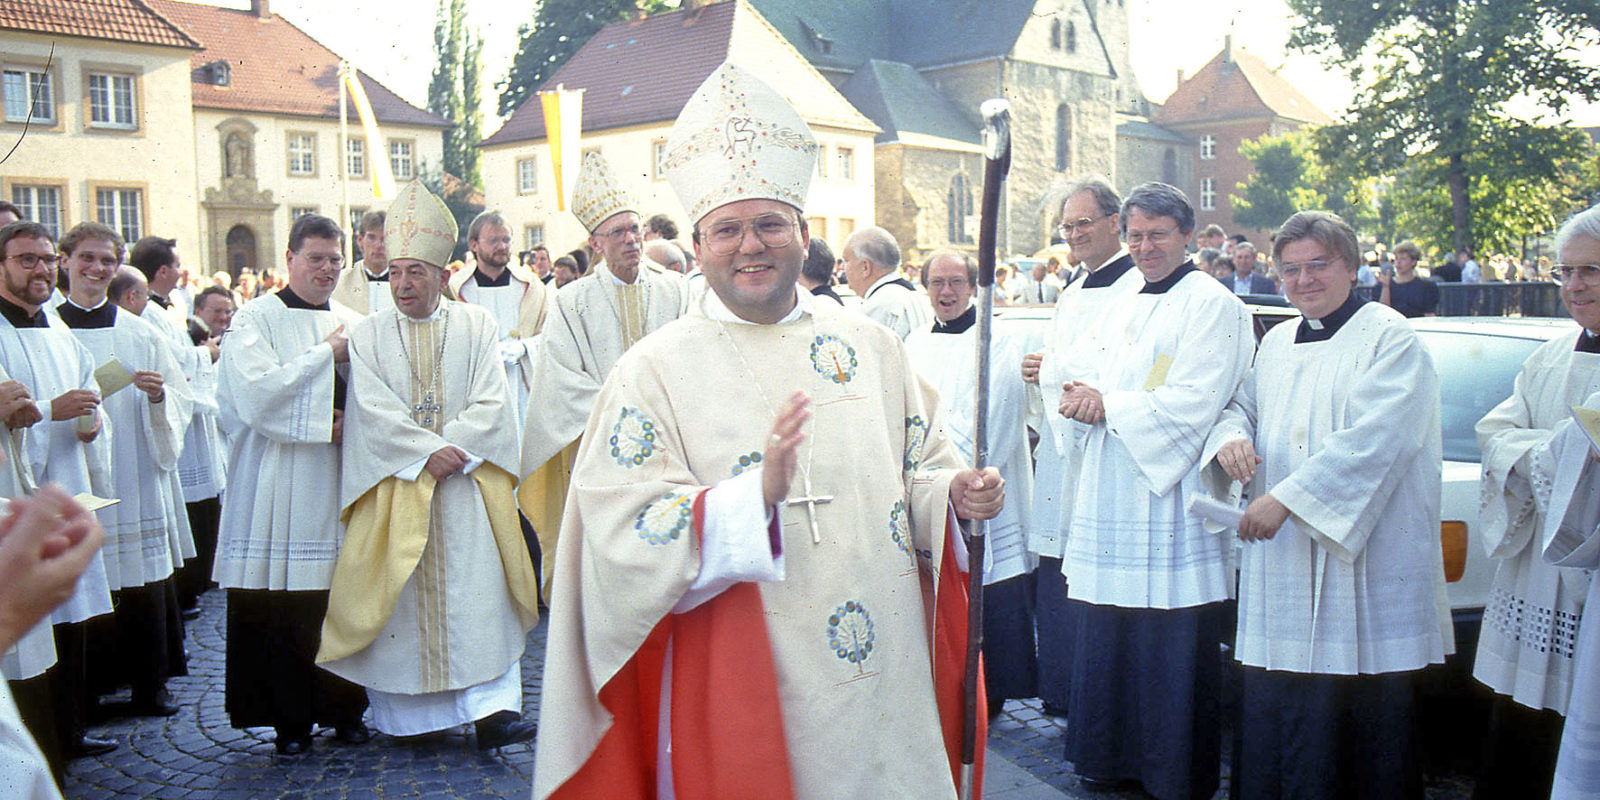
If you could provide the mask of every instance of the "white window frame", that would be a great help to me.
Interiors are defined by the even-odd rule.
[[[3,70],[3,75],[0,79],[0,94],[4,94],[4,121],[11,123],[27,123],[53,127],[60,121],[57,109],[59,92],[53,71],[42,66],[18,64],[7,64]],[[13,91],[26,92],[26,97],[13,99]],[[30,107],[34,113],[30,121],[28,114]],[[19,113],[13,113],[13,105],[17,105]]]
[[[538,188],[537,161],[534,155],[516,160],[516,173],[517,191],[518,195],[537,194]]]
[[[345,167],[349,177],[366,177],[366,159],[365,142],[364,138],[351,137],[346,140],[346,162]]]
[[[1216,204],[1215,178],[1208,177],[1201,179],[1200,186],[1200,206],[1201,210],[1215,210]]]
[[[827,179],[829,173],[828,164],[828,154],[826,145],[819,142],[815,167],[815,178]]]
[[[24,218],[44,225],[55,239],[59,239],[65,229],[65,219],[63,201],[65,189],[61,184],[33,183],[13,183],[9,185],[10,201],[21,210]],[[41,195],[46,193],[53,195],[53,203],[49,204],[43,203]],[[52,209],[53,213],[47,220],[45,209]]]
[[[113,186],[97,186],[93,188],[95,202],[95,216],[98,221],[113,228],[127,241],[136,241],[143,237],[145,228],[144,211],[144,189],[139,187]]]
[[[292,177],[315,177],[317,173],[316,144],[317,138],[315,132],[289,131],[286,136],[286,154],[287,174]]]
[[[389,139],[388,146],[391,170],[395,180],[410,180],[416,177],[415,140],[407,139]]]
[[[107,71],[96,71],[87,73],[88,93],[88,126],[92,128],[119,130],[135,130],[139,129],[137,76],[127,73]]]
[[[1202,136],[1200,140],[1200,144],[1199,157],[1203,160],[1211,160],[1216,158],[1217,145],[1217,141],[1215,136],[1207,134]]]
[[[836,155],[838,166],[838,179],[845,182],[854,182],[855,176],[854,149],[849,147],[836,147]]]
[[[652,179],[657,180],[665,180],[665,163],[667,155],[667,143],[665,139],[652,140],[651,149]]]
[[[360,222],[369,209],[362,207],[350,207],[349,212],[350,217],[348,229],[352,239],[359,238],[361,233],[360,228]]]
[[[289,220],[291,225],[302,216],[304,216],[318,213],[318,208],[315,206],[292,206],[289,210]]]
[[[524,250],[532,251],[537,245],[545,244],[545,226],[542,224],[529,224],[524,227]]]

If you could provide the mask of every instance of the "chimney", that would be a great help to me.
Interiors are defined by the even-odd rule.
[[[269,0],[251,0],[250,9],[252,15],[262,19],[265,19],[271,16],[269,5]]]
[[[1182,85],[1186,77],[1185,72],[1181,67],[1177,71],[1177,85]]]
[[[1225,35],[1223,51],[1224,62],[1234,62],[1232,40],[1232,34],[1230,33]],[[266,0],[260,0],[264,3]]]

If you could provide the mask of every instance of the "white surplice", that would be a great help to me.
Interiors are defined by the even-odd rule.
[[[1007,502],[997,516],[988,522],[983,579],[986,586],[1032,571],[1037,563],[1026,547],[1032,515],[1033,476],[1027,450],[1025,385],[1011,366],[1020,363],[1024,350],[1022,343],[995,330],[991,343],[988,441],[989,465],[997,469],[1006,483]],[[906,348],[914,370],[937,389],[947,435],[967,463],[972,462],[974,428],[977,343],[977,325],[957,334],[917,330],[906,338]]]
[[[858,310],[869,318],[889,328],[904,340],[910,333],[930,327],[934,319],[928,297],[914,288],[896,271],[891,271],[880,278],[866,291]]]
[[[49,766],[33,737],[22,721],[8,687],[4,681],[0,681],[0,788],[8,800],[62,800]]]
[[[340,474],[339,446],[331,442],[336,370],[331,346],[323,341],[338,326],[352,327],[363,318],[340,304],[331,304],[330,310],[290,309],[276,293],[262,296],[240,308],[222,342],[218,394],[222,422],[230,442],[227,472],[231,479],[227,499],[223,504],[213,578],[224,588],[294,591],[328,589],[341,535],[337,490]]]
[[[47,616],[21,637],[0,659],[0,676],[7,680],[23,680],[41,675],[57,661],[51,619]],[[8,499],[33,493],[34,483],[22,456],[29,435],[27,427],[19,430],[0,432],[0,506]],[[0,384],[12,379],[0,368]]]
[[[96,366],[92,356],[57,317],[45,314],[49,328],[16,328],[0,318],[0,368],[27,387],[44,417],[31,428],[22,454],[36,484],[59,483],[68,494],[93,493],[109,497],[112,491],[102,470],[91,476],[89,450],[76,436],[77,420],[54,421],[50,417],[51,400],[70,390],[83,389],[99,392],[93,373]],[[52,623],[74,623],[112,612],[110,590],[103,553],[97,551],[91,558],[72,597],[52,611]],[[104,426],[105,415],[97,411]]]
[[[525,632],[515,607],[482,494],[470,473],[486,461],[513,477],[519,467],[514,415],[508,399],[495,319],[483,308],[442,298],[434,315],[420,323],[393,309],[373,314],[350,331],[352,393],[347,409],[340,507],[348,509],[386,478],[416,481],[433,452],[452,444],[470,455],[469,470],[438,483],[432,495],[428,536],[417,566],[403,585],[390,617],[370,645],[348,657],[320,663],[323,668],[366,687],[379,730],[392,735],[414,735],[468,723],[498,711],[521,709],[520,659],[525,649]],[[436,416],[416,421],[417,385],[428,386],[436,356],[441,361]]]
[[[363,262],[358,262],[341,272],[331,299],[359,313],[371,314],[394,308],[391,288],[386,276],[383,280],[374,279],[367,272]]]
[[[462,283],[456,291],[461,301],[482,307],[489,312],[495,321],[499,340],[498,352],[504,366],[508,393],[515,416],[514,428],[519,438],[526,415],[540,339],[537,332],[519,330],[525,298],[529,291],[545,295],[545,285],[536,279],[528,282],[511,273],[505,286],[479,286],[475,275]],[[542,307],[546,299],[538,301]]]
[[[1225,600],[1233,596],[1232,540],[1204,530],[1201,521],[1187,511],[1192,498],[1203,492],[1199,477],[1206,438],[1249,370],[1256,346],[1250,314],[1241,302],[1205,273],[1189,270],[1166,292],[1125,294],[1101,319],[1103,344],[1094,349],[1095,388],[1102,393],[1106,418],[1086,432],[1063,563],[1070,598],[1095,604],[1135,608],[1178,609]]]
[[[1406,671],[1441,662],[1453,649],[1453,629],[1445,590],[1439,529],[1441,466],[1438,380],[1429,353],[1402,316],[1382,304],[1366,302],[1328,340],[1294,343],[1299,318],[1275,326],[1262,341],[1253,371],[1219,424],[1208,452],[1232,439],[1252,438],[1262,463],[1250,488],[1256,496],[1270,492],[1292,515],[1272,540],[1244,544],[1240,562],[1237,658],[1246,665],[1289,672],[1350,675]]]
[[[216,365],[207,346],[194,344],[178,313],[151,301],[146,306],[140,317],[151,324],[168,342],[187,380],[193,406],[177,468],[183,503],[218,497],[225,488],[224,467],[225,450],[218,427],[216,396],[217,376]]]
[[[1562,567],[1589,570],[1600,568],[1600,469],[1596,469],[1600,452],[1577,427],[1568,427],[1550,443],[1557,465],[1543,538],[1543,556],[1546,561]],[[1551,800],[1589,800],[1600,795],[1600,620],[1590,614],[1581,621],[1574,661],[1574,678],[1555,772]],[[1591,582],[1587,605],[1600,608],[1600,600],[1593,595],[1600,590],[1600,582]],[[1583,402],[1584,407],[1600,410],[1600,394],[1594,394]]]
[[[1106,357],[1104,314],[1119,300],[1138,291],[1146,281],[1129,259],[1129,267],[1109,286],[1085,287],[1089,272],[1068,286],[1057,300],[1046,339],[1037,387],[1030,387],[1031,425],[1040,436],[1035,452],[1036,463],[1033,523],[1029,532],[1029,550],[1040,556],[1059,559],[1064,556],[1066,536],[1079,477],[1084,441],[1094,427],[1063,417],[1058,410],[1063,384],[1076,380],[1098,387],[1097,365]],[[1123,251],[1099,269],[1106,269],[1127,256]]]
[[[624,315],[639,314],[643,334],[650,333],[684,314],[689,296],[682,274],[640,267],[634,285],[639,299],[636,307],[621,301],[622,284],[601,261],[596,263],[589,273],[569,283],[554,295],[554,306],[544,324],[532,378],[532,392],[525,420],[521,461],[523,476],[530,475],[581,435],[601,386],[617,361],[631,344]]]
[[[1556,466],[1550,443],[1559,430],[1570,425],[1570,408],[1600,389],[1600,355],[1573,351],[1579,330],[1542,344],[1529,356],[1515,382],[1512,395],[1485,415],[1476,428],[1482,454],[1483,479],[1479,529],[1490,557],[1500,561],[1484,613],[1473,677],[1526,707],[1565,712],[1572,683],[1573,653],[1590,577],[1585,570],[1552,566],[1542,559],[1536,538],[1543,525]]]
[[[110,453],[111,496],[121,501],[96,512],[107,536],[102,550],[109,583],[112,589],[135,588],[170,577],[183,560],[195,556],[194,543],[182,502],[182,490],[176,470],[193,404],[185,377],[167,342],[152,325],[106,300],[101,307],[109,307],[116,317],[113,326],[69,329],[100,366],[116,359],[128,372],[151,371],[162,373],[164,401],[154,404],[144,392],[131,385],[102,400],[101,408],[108,421],[103,434]]]

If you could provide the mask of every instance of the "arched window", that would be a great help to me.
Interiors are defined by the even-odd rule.
[[[1172,185],[1178,184],[1176,151],[1170,147],[1165,150],[1162,161],[1162,182]]]
[[[1050,45],[1053,50],[1060,50],[1062,47],[1062,27],[1059,20],[1055,19],[1051,20],[1050,37]]]
[[[1075,53],[1077,46],[1077,40],[1075,23],[1069,22],[1066,27],[1065,34],[1065,50],[1070,53]]]
[[[1060,171],[1065,171],[1069,169],[1071,160],[1072,130],[1072,118],[1071,109],[1065,104],[1061,104],[1057,109],[1056,132],[1056,149],[1055,170]]]
[[[970,243],[974,240],[968,235],[966,228],[966,220],[973,212],[973,200],[971,190],[963,173],[957,173],[951,178],[947,198],[948,217],[947,222],[948,234],[947,238],[950,243]]]

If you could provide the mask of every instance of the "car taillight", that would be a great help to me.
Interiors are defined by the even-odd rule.
[[[1441,525],[1441,538],[1445,576],[1447,582],[1456,582],[1462,578],[1467,560],[1468,532],[1466,523],[1461,521],[1443,521]]]

